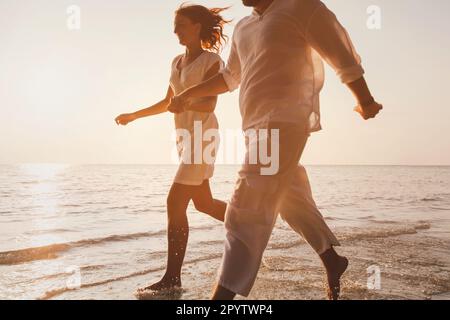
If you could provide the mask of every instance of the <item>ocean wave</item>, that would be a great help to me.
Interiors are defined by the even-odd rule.
[[[421,198],[420,201],[425,202],[431,202],[442,201],[443,199],[439,197],[424,197],[426,198]]]
[[[358,217],[358,219],[367,220],[373,219],[377,218],[373,215],[367,215],[369,216],[364,216]]]
[[[81,204],[64,204],[62,205],[61,206],[61,207],[66,208],[78,208],[84,206]]]
[[[433,210],[444,211],[450,211],[450,208],[444,207],[439,207],[433,206],[429,208]]]
[[[17,183],[24,185],[33,185],[38,184],[44,181],[36,180],[32,180],[30,181],[20,181]]]
[[[125,206],[127,205],[123,206],[114,206],[106,208],[105,210],[118,210],[129,209],[129,206]]]
[[[16,282],[15,284],[31,284],[37,281],[53,280],[62,277],[66,277],[71,274],[72,276],[73,272],[63,272],[51,274],[49,274],[34,278],[23,281]],[[106,265],[89,265],[80,267],[80,272],[87,271],[93,271],[101,269],[107,267]]]
[[[57,258],[60,253],[64,252],[77,247],[81,247],[100,244],[110,242],[123,241],[145,237],[158,236],[166,233],[162,230],[157,232],[148,232],[131,234],[121,235],[114,235],[100,238],[88,239],[65,243],[47,245],[45,246],[35,247],[5,252],[0,252],[0,265],[10,265],[17,264],[39,260],[48,260]]]
[[[65,287],[54,289],[48,291],[42,296],[37,300],[48,300],[62,294],[66,292],[87,288],[99,286],[114,282],[120,281],[139,276],[142,276],[154,272],[162,271],[166,269],[165,266],[146,269],[129,274],[107,279],[101,280],[94,282],[82,284],[79,288],[73,288]],[[194,264],[199,262],[211,260],[219,258],[222,256],[222,252],[215,254],[211,254],[203,257],[195,258],[185,262],[184,265]]]
[[[142,238],[157,237],[166,235],[166,229],[165,229],[153,232],[146,232],[108,236],[104,237],[80,240],[66,243],[54,244],[48,245],[4,252],[0,252],[0,265],[11,265],[24,263],[39,260],[48,260],[58,258],[59,254],[78,247],[88,247],[92,245],[98,245],[111,242],[121,242],[131,240],[136,240]],[[211,226],[201,226],[197,227],[192,227],[191,230],[206,230],[212,228]]]
[[[362,197],[362,200],[371,201],[404,201],[404,198],[394,197],[375,196],[374,196],[365,196],[367,197]]]
[[[417,231],[423,230],[427,230],[431,228],[430,224],[425,222],[421,222],[413,225],[402,227],[386,228],[370,230],[366,232],[350,232],[342,235],[338,238],[343,241],[350,240],[360,240],[378,238],[382,238],[393,237],[402,235],[415,234],[419,232]]]
[[[198,245],[201,246],[205,246],[222,245],[224,242],[225,241],[221,239],[219,240],[207,240],[198,242]]]
[[[39,230],[36,230],[30,231],[23,233],[26,235],[35,235],[52,234],[57,233],[72,232],[73,230],[61,228],[56,228],[58,229]]]
[[[24,249],[6,252],[0,252],[0,265],[10,265],[23,263],[32,261],[37,260],[45,260],[54,259],[58,257],[58,253],[65,251],[70,249],[71,245],[69,244],[55,244],[51,245]]]
[[[377,224],[398,224],[403,222],[391,220],[381,220],[371,219],[367,221]]]
[[[417,231],[430,229],[431,225],[429,223],[421,221],[413,225],[402,227],[385,228],[377,229],[373,229],[361,232],[355,231],[355,229],[349,230],[350,231],[338,232],[336,233],[337,237],[340,241],[349,241],[392,237],[403,235],[419,233]],[[268,247],[269,250],[273,250],[288,249],[301,245],[306,244],[306,240],[299,238],[294,241],[271,243]]]

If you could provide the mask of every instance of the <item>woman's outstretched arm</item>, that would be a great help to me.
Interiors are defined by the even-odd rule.
[[[155,115],[167,112],[168,107],[170,103],[171,99],[174,95],[172,88],[169,86],[167,93],[165,98],[157,103],[147,108],[137,111],[133,113],[123,114],[117,117],[115,120],[118,125],[126,125],[131,122],[141,118]]]

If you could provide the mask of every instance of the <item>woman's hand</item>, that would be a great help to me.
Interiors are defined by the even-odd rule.
[[[354,111],[358,113],[362,116],[364,120],[368,120],[372,118],[375,118],[378,113],[383,109],[382,105],[374,101],[372,103],[366,106],[363,106],[359,105],[354,108]]]
[[[126,126],[129,123],[137,119],[135,115],[132,113],[130,114],[122,114],[115,118],[115,123],[116,121],[117,125],[122,125]]]
[[[184,112],[184,107],[186,104],[186,99],[184,99],[181,95],[179,96],[175,96],[172,98],[170,103],[168,107],[168,111],[176,114]]]

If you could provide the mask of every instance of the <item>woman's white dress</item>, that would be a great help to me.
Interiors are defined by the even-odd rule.
[[[214,170],[214,162],[219,145],[218,138],[212,138],[211,141],[204,141],[212,137],[204,137],[205,132],[210,129],[218,131],[218,122],[214,113],[206,113],[194,111],[184,111],[186,112],[174,115],[177,132],[177,136],[176,140],[180,164],[174,182],[180,184],[197,186],[202,184],[204,180],[209,179],[213,176]],[[205,76],[212,66],[218,62],[220,63],[220,68],[223,68],[224,63],[219,55],[210,51],[205,51],[188,65],[180,69],[179,64],[183,55],[177,56],[173,61],[170,81],[170,85],[175,95],[176,95],[191,87],[199,84],[207,80]],[[191,99],[191,103],[201,102],[202,98],[198,99]],[[205,154],[212,156],[213,161],[209,157],[204,157]]]

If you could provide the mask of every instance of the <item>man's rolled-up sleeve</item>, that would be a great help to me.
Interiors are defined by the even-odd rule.
[[[241,82],[241,65],[235,41],[233,35],[233,39],[230,53],[228,61],[225,67],[220,70],[220,72],[223,76],[229,90],[231,92],[237,89]]]
[[[338,21],[334,13],[329,10],[323,3],[320,3],[313,12],[309,20],[305,33],[305,37],[307,41],[336,72],[343,83],[350,83],[359,79],[363,76],[364,70],[361,64],[361,58],[356,52],[348,33],[342,25]]]

